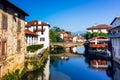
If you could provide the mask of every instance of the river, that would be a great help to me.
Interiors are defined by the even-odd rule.
[[[111,61],[105,59],[97,58],[89,58],[85,56],[80,56],[82,57],[69,57],[69,59],[67,60],[62,60],[58,57],[50,57],[50,59],[47,63],[47,67],[44,68],[44,71],[40,72],[42,71],[38,69],[38,70],[28,73],[30,74],[26,77],[31,77],[31,79],[26,79],[24,78],[25,80],[120,80],[120,75],[119,77],[120,71],[120,65],[119,65],[114,62],[113,61],[113,65],[112,66]],[[84,54],[84,47],[76,47],[76,50],[78,54]],[[104,67],[100,67],[92,65],[94,64],[94,61],[96,61],[101,64],[103,65],[104,63]],[[50,61],[50,64],[49,62]],[[49,79],[48,78],[49,76]]]

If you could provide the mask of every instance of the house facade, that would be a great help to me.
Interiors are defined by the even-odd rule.
[[[73,37],[75,37],[67,32],[61,32],[60,34],[60,38],[67,42],[73,42]]]
[[[112,29],[109,30],[109,37],[111,41],[112,45],[112,49],[113,59],[116,61],[120,63],[120,17],[114,17],[116,18],[112,21],[111,26],[112,24]]]
[[[27,46],[33,45],[37,44],[38,40],[38,35],[35,33],[27,29],[25,31],[26,40]]]
[[[99,32],[108,33],[108,30],[112,28],[111,26],[104,24],[98,24],[100,25],[95,25],[89,28],[87,28],[88,32],[92,32],[90,33],[96,32],[98,32],[101,33]]]
[[[8,73],[9,72],[15,71],[17,69],[21,70],[24,66],[24,56],[26,53],[26,46],[24,30],[25,30],[25,16],[27,16],[29,15],[22,10],[8,1],[9,0],[0,0],[0,77],[1,77]]]
[[[37,34],[38,35],[37,38],[36,42],[37,40],[36,44],[43,44],[44,45],[44,49],[45,48],[49,47],[49,29],[50,25],[47,23],[41,22],[43,21],[34,20],[33,21],[27,22],[26,27],[26,29]]]

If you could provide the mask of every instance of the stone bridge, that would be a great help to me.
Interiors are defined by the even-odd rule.
[[[66,50],[66,52],[70,52],[71,48],[76,47],[74,46],[79,46],[83,45],[83,43],[79,43],[67,42],[57,42],[55,43],[50,43],[50,46],[53,47],[56,45],[64,47]]]

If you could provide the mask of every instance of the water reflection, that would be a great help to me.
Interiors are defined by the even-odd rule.
[[[24,75],[21,80],[44,80],[44,68],[42,66],[41,68],[34,71],[29,72]]]
[[[48,60],[44,63],[46,64],[42,66],[38,69],[30,72],[25,73],[22,77],[21,80],[49,80],[50,70],[49,69],[50,65],[49,67],[50,63],[50,60],[48,56]]]
[[[114,61],[112,61],[112,65],[109,65],[108,70],[107,68],[107,73],[112,79],[113,80],[120,80],[120,64]]]
[[[89,64],[89,67],[94,69],[101,70],[106,70],[108,66],[108,65],[110,62],[110,60],[109,59],[100,57],[96,57],[85,54],[84,56],[85,58],[85,62]]]
[[[73,47],[72,50],[74,53],[83,54],[85,49],[84,46],[75,46],[77,47]]]
[[[50,66],[51,66],[50,72],[51,74],[50,80],[57,80],[55,79],[60,80],[111,80],[111,78],[106,74],[106,70],[107,68],[102,69],[98,68],[94,68],[89,65],[91,65],[90,62],[91,62],[89,58],[89,61],[87,58],[88,62],[84,62],[86,61],[86,56],[85,58],[83,57],[70,57],[68,61],[64,60],[59,59],[61,58],[51,57],[56,59],[53,59]],[[102,61],[105,62],[105,61],[107,60]],[[95,60],[94,58],[93,60]],[[103,60],[102,58],[101,60]],[[55,61],[56,60],[58,61]]]

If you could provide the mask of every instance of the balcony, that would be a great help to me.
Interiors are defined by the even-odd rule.
[[[37,28],[39,29],[34,29],[34,32],[41,31],[42,33],[42,29],[40,28],[41,29]],[[45,28],[43,28],[43,33],[45,30]]]

